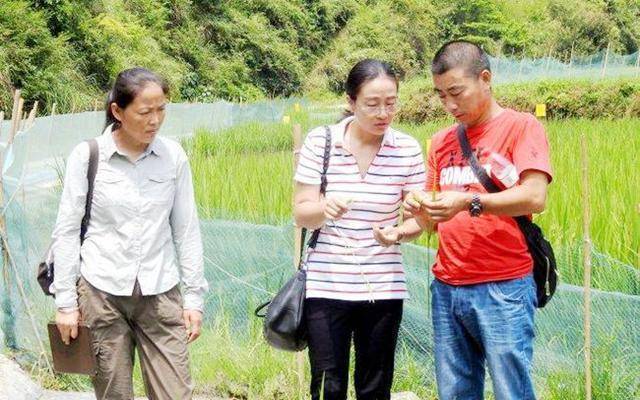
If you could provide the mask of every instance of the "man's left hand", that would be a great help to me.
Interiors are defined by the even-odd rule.
[[[451,191],[438,192],[435,201],[431,200],[429,196],[422,200],[423,207],[434,222],[445,222],[451,219],[460,212],[468,210],[469,205],[471,198],[471,193]]]

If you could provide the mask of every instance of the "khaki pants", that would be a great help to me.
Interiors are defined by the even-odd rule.
[[[142,295],[137,281],[132,296],[117,296],[106,293],[92,286],[82,277],[78,284],[78,298],[82,321],[91,327],[93,338],[93,345],[97,360],[97,375],[92,379],[97,399],[102,400],[133,399],[132,375],[134,363],[134,348],[138,349],[142,373],[147,395],[152,400],[161,400],[192,399],[192,383],[190,374],[187,347],[187,335],[182,315],[182,298],[178,286],[162,294],[147,296]]]

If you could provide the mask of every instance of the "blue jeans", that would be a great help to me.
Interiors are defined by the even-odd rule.
[[[432,315],[434,330],[434,349],[439,400],[483,400],[486,362],[492,379],[494,395],[497,400],[517,399],[521,400],[536,399],[530,373],[532,364],[534,331],[534,315],[536,298],[534,281],[531,274],[521,278],[504,281],[460,286],[451,286],[435,279],[431,284],[432,302]]]

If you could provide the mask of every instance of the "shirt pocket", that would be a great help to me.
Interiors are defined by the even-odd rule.
[[[93,202],[98,206],[113,206],[124,205],[127,199],[127,180],[124,175],[113,172],[114,171],[103,170],[96,174],[93,198]]]
[[[150,174],[145,182],[143,189],[143,194],[146,200],[155,204],[172,204],[174,199],[175,189],[175,176],[167,173],[160,173],[156,174]]]

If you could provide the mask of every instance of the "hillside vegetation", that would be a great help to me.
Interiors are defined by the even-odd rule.
[[[0,109],[9,110],[13,88],[21,88],[28,104],[38,99],[48,110],[55,101],[62,112],[91,108],[96,99],[102,99],[117,71],[136,65],[146,66],[161,73],[172,84],[172,101],[210,101],[217,98],[243,101],[269,97],[316,93],[322,94],[339,92],[346,73],[355,60],[369,55],[389,60],[406,79],[424,74],[435,49],[446,40],[465,37],[478,41],[492,54],[540,57],[550,54],[565,60],[573,50],[574,55],[594,54],[611,44],[611,51],[628,54],[637,51],[640,40],[640,0],[452,0],[445,2],[430,0],[25,0],[0,0]]]

